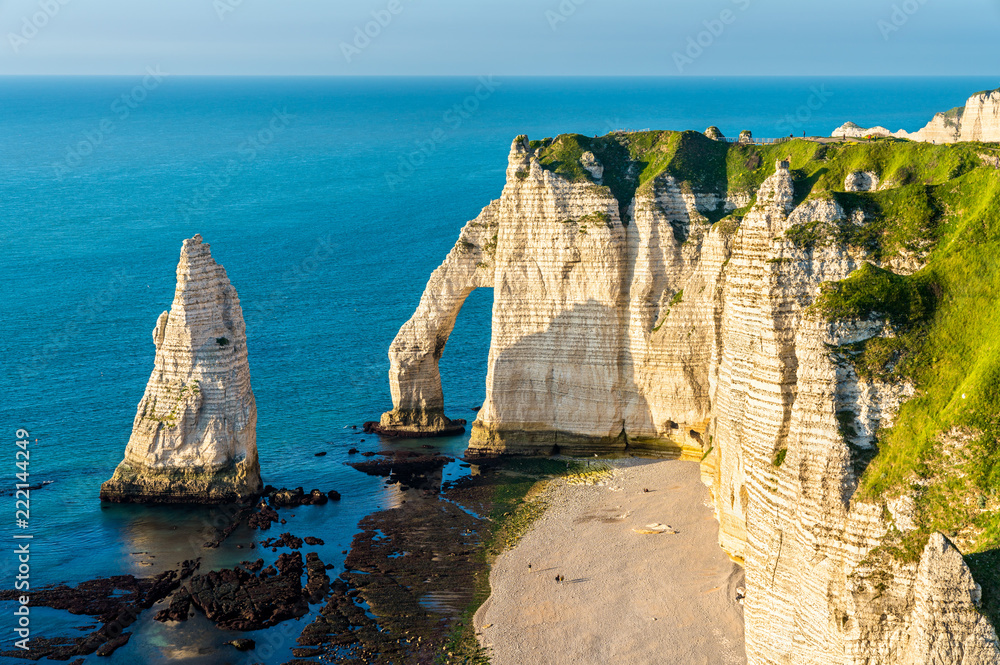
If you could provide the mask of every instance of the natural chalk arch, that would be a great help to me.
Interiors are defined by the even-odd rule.
[[[416,312],[399,331],[389,350],[390,365],[389,378],[393,409],[383,414],[379,423],[369,423],[368,429],[391,436],[412,437],[440,436],[460,433],[466,424],[464,420],[452,420],[445,415],[439,363],[460,311],[469,295],[477,288],[493,286],[492,253],[496,246],[496,204],[491,204],[474,220],[468,223],[442,265],[435,270],[427,284]]]

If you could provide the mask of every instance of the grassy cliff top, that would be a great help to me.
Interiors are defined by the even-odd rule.
[[[889,139],[868,143],[823,143],[802,139],[794,139],[780,144],[762,145],[735,144],[715,141],[698,132],[647,131],[630,133],[614,133],[599,137],[569,134],[530,143],[543,167],[572,181],[592,181],[591,175],[580,165],[583,154],[591,151],[605,168],[604,182],[618,198],[641,189],[657,176],[667,174],[697,190],[724,193],[753,193],[774,170],[776,161],[791,156],[791,168],[800,172],[798,179],[803,194],[823,192],[843,192],[846,176],[855,171],[875,171],[882,181],[901,185],[919,183],[930,185],[944,183],[982,164],[977,154],[996,147],[970,143],[938,145]]]

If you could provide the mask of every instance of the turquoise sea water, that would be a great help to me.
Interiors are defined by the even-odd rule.
[[[217,551],[198,548],[210,510],[100,505],[97,490],[119,462],[153,361],[152,327],[171,301],[181,240],[200,232],[230,276],[243,304],[258,419],[257,437],[264,482],[279,486],[338,489],[343,502],[298,510],[294,533],[324,537],[321,558],[340,567],[359,518],[394,500],[382,481],[345,467],[349,447],[392,446],[350,428],[389,409],[386,349],[416,305],[427,278],[452,246],[462,225],[502,191],[509,143],[517,133],[539,138],[565,132],[601,134],[614,129],[702,129],[714,123],[729,137],[749,128],[759,137],[829,133],[846,120],[916,131],[938,111],[961,105],[970,93],[998,85],[991,79],[392,79],[0,78],[0,424],[0,491],[15,486],[15,430],[31,432],[31,482],[53,481],[32,494],[30,528],[15,528],[14,497],[4,497],[0,537],[12,544],[14,532],[32,534],[32,584],[68,583],[122,573],[145,575],[173,568],[183,559],[206,556],[203,570],[253,557],[233,545],[250,539],[239,534]],[[492,295],[486,290],[469,297],[441,364],[449,417],[472,419],[483,397]],[[134,639],[107,662],[219,662],[218,635],[197,619],[176,630],[154,623],[149,612],[133,629]],[[64,635],[89,620],[37,609],[32,627],[44,636]],[[0,548],[0,589],[13,587],[14,545]],[[13,647],[13,622],[0,619],[0,650]],[[440,443],[457,455],[467,439],[458,437]],[[283,663],[291,653],[283,646],[266,662]]]

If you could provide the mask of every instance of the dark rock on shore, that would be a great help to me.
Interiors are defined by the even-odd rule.
[[[250,515],[247,520],[247,524],[251,529],[268,530],[272,524],[278,522],[280,518],[276,510],[268,505],[265,501],[261,501],[256,512]]]
[[[247,631],[258,630],[276,625],[285,620],[302,616],[308,612],[308,604],[301,585],[303,562],[299,552],[281,555],[273,568],[266,569],[258,576],[241,568],[223,570],[193,577],[189,584],[192,605],[203,613],[220,628],[226,630]],[[278,575],[264,574],[276,567]]]
[[[263,568],[264,560],[262,559],[258,559],[254,562],[244,561],[240,563],[244,568],[250,572],[259,572]]]
[[[96,655],[102,657],[109,657],[119,648],[125,645],[129,640],[132,634],[127,632],[105,643],[96,651]]]
[[[405,655],[405,644],[400,644],[398,639],[384,638],[377,625],[349,596],[350,589],[344,581],[338,579],[331,584],[331,597],[314,621],[303,630],[296,643],[301,647],[293,650],[293,655],[300,657],[316,656],[325,653],[323,649],[315,648],[327,645],[335,649],[353,646],[352,655],[362,655],[357,651],[370,651],[374,647],[380,653],[388,651],[394,654]]]
[[[373,421],[365,422],[363,426],[364,432],[371,434],[377,434],[388,437],[413,439],[420,438],[434,438],[446,436],[457,436],[465,433],[465,427],[468,422],[464,419],[456,419],[449,421],[448,426],[440,429],[425,431],[402,429],[387,428],[382,426],[379,421]]]
[[[337,662],[392,663],[435,663],[461,613],[473,599],[473,579],[483,566],[477,554],[482,539],[478,533],[482,523],[459,507],[431,496],[422,495],[396,508],[379,512],[364,518],[358,526],[364,531],[356,536],[345,562],[346,571],[330,585],[329,600],[310,625],[302,631],[292,655],[301,658],[323,656],[336,658]],[[492,496],[492,489],[483,489],[484,496]],[[391,465],[395,461],[393,457],[382,461]]]
[[[307,494],[302,486],[293,490],[283,488],[279,490],[274,490],[267,496],[270,500],[271,504],[274,508],[291,507],[296,507],[302,505],[323,505],[336,496],[338,500],[340,496],[335,490],[325,493],[318,489],[314,489]]]
[[[306,554],[306,561],[307,583],[304,590],[308,599],[312,603],[320,602],[329,590],[329,586],[330,582],[329,577],[326,573],[326,566],[320,559],[317,553],[311,552]]]
[[[244,652],[252,650],[257,646],[254,640],[246,638],[238,638],[225,643],[232,646],[239,651]]]
[[[409,451],[398,451],[394,453],[379,453],[382,459],[351,463],[350,466],[369,475],[387,477],[390,482],[397,482],[407,486],[425,489],[436,489],[440,487],[440,481],[441,471],[444,465],[454,460],[449,457],[431,454],[425,454]]]
[[[303,540],[295,536],[288,532],[281,534],[279,538],[274,538],[265,540],[261,543],[262,547],[268,548],[287,547],[294,550],[300,549],[303,544]]]
[[[73,657],[94,654],[108,656],[128,641],[130,634],[123,631],[135,622],[143,611],[167,597],[179,587],[182,580],[197,567],[197,562],[185,561],[180,574],[176,571],[168,571],[152,578],[136,578],[130,575],[117,576],[86,581],[74,587],[62,585],[41,588],[32,593],[31,604],[35,607],[47,607],[67,611],[73,614],[97,617],[102,624],[98,629],[83,637],[67,638],[31,638],[29,652],[22,650],[3,652],[2,656],[37,660],[47,657],[53,660],[68,660]],[[24,592],[11,590],[0,592],[0,600],[13,600]]]
[[[158,612],[154,618],[158,621],[162,622],[171,621],[185,621],[189,616],[191,601],[190,593],[185,589],[181,589],[172,597],[168,608]]]

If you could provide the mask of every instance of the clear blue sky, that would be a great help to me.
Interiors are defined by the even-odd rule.
[[[1000,0],[0,0],[0,74],[134,74],[154,65],[171,74],[473,75],[992,75],[1000,72]],[[373,38],[354,39],[373,19],[380,12],[384,25],[368,25]]]

